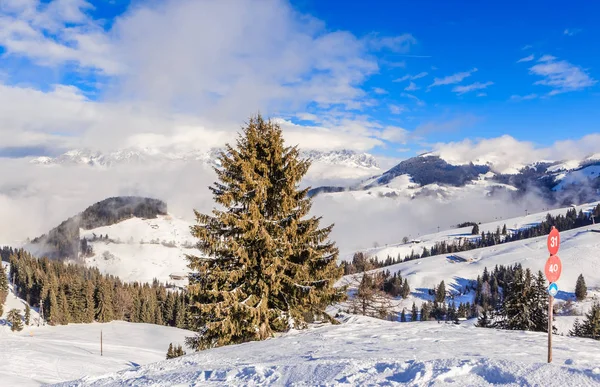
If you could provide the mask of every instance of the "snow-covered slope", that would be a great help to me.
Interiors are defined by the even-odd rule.
[[[11,308],[19,309],[23,313],[26,303],[14,295],[11,285],[11,290],[4,305],[4,313],[0,321],[0,386],[34,386],[125,369],[134,369],[140,365],[158,361],[164,359],[170,343],[183,345],[186,336],[192,336],[193,332],[166,326],[118,321],[109,323],[71,324],[64,326],[38,326],[39,316],[33,307],[31,311],[31,325],[18,332],[12,332],[5,318]],[[103,353],[100,356],[100,335],[102,331]]]
[[[126,281],[152,282],[155,277],[162,282],[168,282],[181,285],[187,282],[170,279],[170,274],[184,274],[188,272],[185,254],[199,255],[199,251],[194,248],[196,241],[191,234],[189,222],[167,215],[151,219],[131,218],[113,225],[89,230],[80,229],[81,237],[89,240],[95,254],[85,259],[86,265],[98,267],[102,273],[115,275]]]
[[[364,249],[363,252],[370,256],[376,256],[381,259],[385,259],[388,255],[395,258],[399,255],[403,258],[413,250],[420,253],[425,246],[429,249],[437,243],[444,241],[448,243],[455,241],[456,242],[463,238],[472,239],[479,238],[481,235],[471,235],[472,227],[467,227],[442,230],[440,232],[423,235],[411,235],[409,243],[397,243],[375,248]],[[551,214],[552,216],[565,215],[568,210],[574,208],[571,206],[542,212],[530,214],[520,217],[501,219],[491,222],[478,224],[480,232],[489,232],[494,233],[498,229],[506,225],[509,232],[531,227],[540,223],[546,218],[547,214]],[[580,205],[575,207],[577,211],[581,210],[587,212],[596,207],[600,202],[594,202]],[[340,253],[341,260],[351,260],[355,251],[344,251]]]
[[[326,325],[299,332],[292,332],[279,338],[214,349],[99,377],[92,376],[56,385],[64,387],[103,386],[251,386],[262,385],[285,386],[363,386],[367,385],[452,386],[484,386],[501,384],[512,386],[591,386],[600,384],[600,350],[595,340],[554,337],[554,364],[546,364],[546,334],[542,333],[494,330],[474,327],[470,324],[457,325],[422,322],[401,324],[362,317],[352,317],[339,326]]]

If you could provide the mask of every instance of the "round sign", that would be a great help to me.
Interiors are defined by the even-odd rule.
[[[548,292],[550,296],[555,297],[558,292],[558,288],[557,284],[553,282],[553,283],[550,284],[548,288]]]
[[[560,243],[560,235],[557,229],[553,226],[553,227],[551,231],[548,236],[547,243],[548,250],[550,253],[550,255],[556,255],[559,249]]]
[[[562,264],[559,257],[553,254],[547,261],[545,267],[545,274],[548,281],[552,283],[557,281],[560,277],[562,269]]]

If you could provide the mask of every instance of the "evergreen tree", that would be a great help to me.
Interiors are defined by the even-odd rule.
[[[9,287],[8,284],[7,274],[3,264],[0,261],[0,305],[2,305],[5,301],[8,294]]]
[[[403,308],[401,314],[401,322],[405,322],[407,321],[406,319],[405,308]]]
[[[167,360],[175,357],[175,354],[172,343],[170,343],[168,349],[166,357]]]
[[[25,310],[25,316],[24,314],[25,325],[28,326],[30,325],[30,321],[31,311],[30,306],[27,304],[26,303]]]
[[[507,229],[506,224],[504,224],[502,230],[502,235],[507,235]]]
[[[103,281],[98,284],[95,297],[96,301],[96,320],[99,322],[107,322],[111,321],[113,317],[112,294],[111,290],[110,285],[107,281]]]
[[[11,324],[11,331],[21,331],[23,328],[22,321],[22,317],[19,310],[17,309],[12,309],[8,312],[6,320]]]
[[[205,257],[188,256],[189,266],[197,275],[191,276],[188,289],[194,328],[199,334],[188,338],[187,344],[195,350],[268,338],[275,332],[285,331],[291,326],[302,329],[316,314],[335,322],[325,311],[326,306],[344,299],[345,291],[333,286],[343,273],[343,269],[336,264],[338,250],[334,243],[326,240],[334,225],[319,229],[320,217],[305,218],[311,209],[311,199],[307,196],[308,188],[300,190],[296,187],[309,169],[309,160],[300,160],[297,147],[284,147],[282,132],[278,124],[265,120],[260,115],[251,119],[237,139],[237,150],[228,144],[219,157],[221,168],[215,168],[219,181],[210,187],[216,202],[225,209],[214,209],[211,216],[195,211],[197,222],[191,232],[199,241],[198,246]]]
[[[581,329],[581,324],[578,318],[576,318],[574,322],[573,328],[569,331],[569,336],[583,337],[582,328]]]
[[[492,327],[492,323],[488,315],[488,311],[484,309],[481,315],[478,319],[476,326],[484,328],[488,328]]]
[[[582,274],[580,274],[578,278],[576,283],[575,294],[578,301],[582,301],[586,298],[587,294],[587,287],[584,278]]]
[[[475,224],[472,229],[471,234],[474,235],[479,235],[479,228],[478,224]]]
[[[446,290],[444,281],[442,280],[438,287],[437,288],[435,294],[435,301],[439,303],[443,303],[445,300],[446,294]]]
[[[420,321],[428,321],[430,317],[431,309],[430,305],[428,302],[424,302],[423,304],[422,302],[420,317]]]
[[[410,294],[410,288],[407,280],[405,277],[401,290],[401,296],[406,299]]]
[[[411,321],[417,321],[418,314],[418,310],[414,301],[412,305],[411,316]]]
[[[596,340],[600,340],[600,303],[595,302],[592,306],[590,310],[586,315],[582,323],[581,323],[579,335],[580,337],[584,337],[591,338]]]

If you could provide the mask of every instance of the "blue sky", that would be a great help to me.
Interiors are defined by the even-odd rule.
[[[329,143],[402,159],[442,143],[507,135],[543,147],[552,147],[557,141],[580,138],[599,132],[600,80],[600,52],[595,48],[600,40],[600,30],[595,19],[600,12],[600,4],[593,2],[468,2],[363,2],[305,0],[258,2],[176,1],[33,1],[28,9],[13,0],[0,6],[0,54],[1,97],[8,101],[32,101],[25,94],[37,91],[38,105],[18,119],[7,106],[2,114],[9,115],[12,126],[1,134],[15,133],[13,148],[64,150],[82,144],[110,143],[125,138],[162,143],[181,137],[181,126],[193,126],[198,119],[209,129],[227,127],[258,110],[269,115],[283,117],[289,123],[291,140],[310,147]],[[157,114],[150,129],[143,111]],[[66,109],[41,109],[39,103]],[[115,129],[115,123],[122,122],[125,128]]]

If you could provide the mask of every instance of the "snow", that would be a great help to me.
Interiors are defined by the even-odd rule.
[[[115,275],[126,281],[152,282],[155,277],[162,282],[178,283],[169,278],[170,273],[188,273],[186,254],[197,255],[201,253],[194,246],[197,241],[191,234],[190,228],[192,224],[182,219],[168,215],[150,219],[132,218],[113,225],[89,230],[80,229],[81,237],[90,240],[94,234],[98,237],[108,235],[109,240],[114,240],[119,243],[102,240],[90,242],[94,252],[93,256],[85,259],[85,265],[98,267],[102,273]]]
[[[558,191],[562,190],[568,186],[573,184],[577,185],[584,184],[588,184],[592,180],[598,178],[600,175],[600,165],[592,165],[578,170],[567,173],[553,189],[554,191]]]
[[[192,336],[193,332],[175,328],[149,324],[137,324],[120,321],[114,321],[110,323],[74,324],[63,326],[37,326],[38,313],[32,307],[31,314],[31,325],[18,332],[11,332],[5,318],[9,310],[13,308],[20,309],[23,315],[25,303],[14,295],[11,285],[11,290],[4,305],[4,313],[0,321],[0,386],[37,386],[48,383],[54,383],[89,375],[95,375],[130,368],[164,359],[170,343],[183,345],[186,336]],[[102,331],[103,353],[100,356],[100,335]]]
[[[456,386],[482,386],[498,384],[514,385],[575,386],[590,386],[600,384],[600,350],[594,340],[557,336],[553,338],[554,347],[553,364],[546,364],[547,335],[543,333],[499,330],[477,328],[470,322],[458,325],[431,322],[397,323],[354,316],[337,326],[325,324],[302,331],[294,331],[277,338],[208,350],[119,372],[109,373],[100,377],[92,376],[54,385],[63,387],[96,386],[222,386],[287,385],[310,386],[404,385],[419,386],[451,385]]]
[[[546,171],[552,173],[562,171],[570,171],[579,168],[581,164],[581,160],[569,160],[564,162],[548,167]]]
[[[410,255],[411,250],[421,253],[424,246],[429,249],[437,243],[445,241],[448,242],[457,241],[462,238],[473,239],[477,239],[481,235],[471,235],[472,227],[450,229],[430,234],[413,236],[413,239],[418,239],[422,242],[418,244],[406,244],[402,243],[390,244],[383,247],[364,249],[363,252],[370,256],[376,256],[380,259],[385,259],[388,255],[394,258],[399,254],[403,260],[406,255]],[[538,224],[545,220],[548,213],[555,217],[560,214],[565,215],[567,211],[573,207],[565,207],[538,213],[530,214],[526,216],[512,218],[502,219],[492,222],[484,223],[479,225],[480,232],[488,232],[495,233],[498,227],[502,228],[506,224],[508,232],[515,231],[523,228],[527,228]],[[597,206],[600,202],[594,202],[577,206],[577,211],[582,210],[586,212]],[[340,254],[341,260],[351,260],[355,251],[345,251]]]

